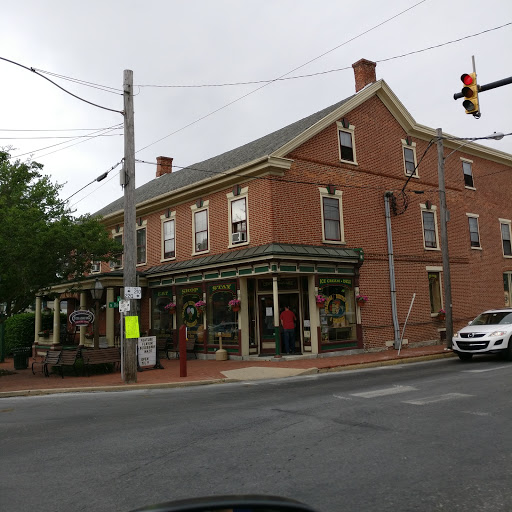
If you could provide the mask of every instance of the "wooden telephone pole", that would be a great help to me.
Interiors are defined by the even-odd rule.
[[[133,88],[133,70],[124,70],[123,81],[124,111],[124,165],[121,175],[121,183],[124,187],[124,219],[123,238],[124,242],[123,259],[123,282],[124,288],[136,286],[136,216],[135,193],[135,152],[134,129]],[[126,338],[123,344],[123,373],[122,378],[125,383],[137,383],[137,361],[136,350],[137,338]],[[137,315],[136,300],[130,299],[130,310],[129,315],[133,316]]]

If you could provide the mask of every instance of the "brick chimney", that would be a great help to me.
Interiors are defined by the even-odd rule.
[[[367,85],[376,82],[376,74],[375,69],[377,64],[374,62],[365,59],[361,59],[352,65],[354,70],[356,94]]]
[[[172,173],[172,166],[173,158],[170,157],[160,156],[156,158],[157,162],[156,176],[157,178],[165,174],[169,174]]]

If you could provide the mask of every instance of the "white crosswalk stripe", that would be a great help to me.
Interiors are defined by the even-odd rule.
[[[446,394],[440,395],[413,400],[407,400],[402,403],[417,405],[423,405],[440,402],[459,399],[462,398],[467,398],[475,395],[464,394],[458,393],[450,393]]]
[[[372,398],[379,397],[401,393],[415,391],[418,389],[411,386],[402,386],[398,385],[390,388],[385,388],[367,392],[355,393],[351,394],[351,396],[359,397],[364,398]]]

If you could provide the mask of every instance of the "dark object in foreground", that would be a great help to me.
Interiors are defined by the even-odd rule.
[[[164,503],[138,509],[131,512],[316,512],[312,508],[302,503],[292,499],[274,496],[248,495],[234,495],[232,496],[217,496],[187,499]]]
[[[90,366],[98,364],[113,364],[120,371],[121,356],[119,348],[114,347],[110,347],[110,348],[87,350],[82,351],[82,355],[87,376],[91,375],[90,374]]]

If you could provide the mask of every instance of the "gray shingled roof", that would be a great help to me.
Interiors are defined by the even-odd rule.
[[[202,180],[215,174],[221,173],[257,159],[271,154],[288,142],[292,140],[320,120],[349,100],[352,96],[263,137],[217,156],[192,165],[182,170],[163,175],[137,188],[135,192],[136,205],[140,203],[169,192],[174,191]],[[106,216],[123,209],[123,196],[98,211],[94,215]]]

